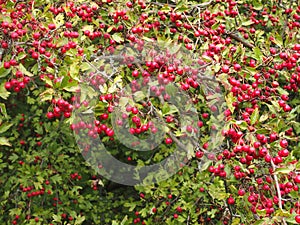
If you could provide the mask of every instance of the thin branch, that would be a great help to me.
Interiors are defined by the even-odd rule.
[[[241,43],[245,46],[251,49],[255,47],[255,46],[250,43],[247,42],[241,38],[236,35],[232,33],[227,33],[228,36],[237,41]]]
[[[278,199],[279,203],[279,207],[282,211],[283,210],[282,205],[282,199],[279,183],[278,178],[276,174],[274,172],[273,175],[277,191]],[[271,163],[273,171],[275,170],[275,165],[273,161],[271,159]],[[284,217],[282,219],[283,224],[286,225],[287,225],[287,224]]]
[[[172,7],[177,7],[177,6],[176,4],[164,3],[156,2],[152,2],[150,3],[155,5],[162,6],[167,6],[165,5]],[[205,2],[200,4],[192,5],[194,7],[198,7],[203,8],[208,6],[214,1],[210,0],[209,2]],[[192,4],[187,4],[190,5]]]

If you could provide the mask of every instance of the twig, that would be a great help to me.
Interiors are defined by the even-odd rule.
[[[232,221],[232,218],[234,214],[230,205],[228,203],[227,207],[229,211],[230,215],[230,219],[229,217],[230,221]],[[224,185],[226,193],[229,193],[229,191],[226,179],[224,179]]]
[[[172,7],[176,7],[178,6],[174,4],[164,3],[156,2],[152,2],[150,3],[155,5],[162,6],[167,6],[165,5]],[[198,7],[203,8],[208,6],[214,1],[210,0],[209,2],[205,2],[200,4],[193,5],[193,7]],[[192,4],[187,4],[190,5]]]
[[[187,223],[185,224],[189,225],[190,215],[190,214],[189,212],[187,219]]]
[[[282,211],[283,210],[282,205],[282,198],[280,189],[279,184],[278,178],[276,174],[274,172],[273,175],[276,187],[278,198],[279,203],[279,207]],[[275,170],[275,165],[273,161],[271,159],[271,163],[273,171]],[[287,224],[284,217],[282,219],[283,224],[286,225],[287,225]]]
[[[110,79],[108,80],[112,81],[111,77],[110,77],[98,70],[98,68],[97,68],[84,57],[83,58],[85,62],[86,62],[92,67],[99,73],[107,79]]]
[[[177,197],[173,200],[172,200],[168,206],[165,210],[160,217],[163,218],[165,215],[170,209],[172,204],[176,202],[179,198],[181,195],[181,193],[179,193]]]
[[[251,49],[254,48],[254,44],[253,46],[252,44],[245,41],[243,39],[232,33],[227,33],[228,36],[241,43],[245,46]]]

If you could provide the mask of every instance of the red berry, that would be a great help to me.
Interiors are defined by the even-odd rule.
[[[38,59],[39,55],[37,52],[33,52],[31,56],[32,56],[33,59]]]
[[[182,213],[182,209],[179,205],[176,209],[176,211],[180,213],[181,211]]]
[[[47,114],[47,118],[50,119],[54,118],[54,113],[52,112],[48,112]]]
[[[229,71],[229,67],[226,65],[225,64],[222,68],[222,72],[224,73],[228,73]]]
[[[5,85],[5,89],[9,90],[10,88],[11,90],[12,86],[10,82],[6,82]]]
[[[199,151],[198,150],[195,154],[196,158],[200,158],[205,154],[203,152]]]
[[[139,110],[135,107],[133,107],[131,111],[133,114],[138,114]]]
[[[294,179],[295,184],[296,183],[300,183],[300,175],[297,175]]]
[[[244,196],[245,194],[245,190],[244,189],[240,189],[239,191],[238,189],[238,195],[240,196]]]
[[[285,139],[284,139],[280,141],[280,146],[283,148],[287,148],[288,144],[288,141]]]
[[[241,70],[241,66],[240,65],[236,63],[235,65],[234,63],[234,70],[236,71],[240,71]]]
[[[166,137],[165,142],[167,145],[172,144],[173,140],[171,138],[167,138]]]
[[[300,215],[296,215],[295,217],[295,221],[300,224]]]
[[[230,197],[227,199],[227,203],[230,205],[233,205],[235,202],[234,198]]]
[[[4,62],[4,67],[5,69],[9,69],[11,65],[10,64],[9,62]]]
[[[54,30],[56,27],[56,25],[54,24],[49,24],[48,27],[50,30]]]

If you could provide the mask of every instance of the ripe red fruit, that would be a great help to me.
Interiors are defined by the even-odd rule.
[[[193,49],[193,45],[189,43],[190,44],[186,44],[185,46],[188,50],[192,50]]]
[[[222,67],[222,72],[224,73],[228,73],[229,71],[229,66],[225,65]]]
[[[47,116],[48,119],[50,119],[54,118],[54,113],[52,112],[48,112],[46,116]]]
[[[106,134],[107,136],[112,137],[114,135],[114,131],[112,129],[108,128],[107,127]]]
[[[198,127],[202,128],[201,127],[203,126],[203,122],[202,121],[198,121],[197,123]]]
[[[270,53],[272,54],[276,54],[276,49],[274,48],[270,48]]]
[[[9,69],[11,65],[10,64],[9,62],[4,62],[4,65],[3,65],[5,69]]]
[[[295,184],[296,183],[300,183],[300,175],[297,175],[294,179]]]
[[[50,30],[54,30],[56,27],[56,25],[54,24],[49,24],[48,27]]]
[[[133,4],[132,2],[127,2],[126,5],[128,8],[132,8]]]
[[[240,196],[244,196],[245,194],[245,190],[244,189],[240,189],[239,191],[238,189],[238,195]]]
[[[186,131],[190,133],[193,131],[193,127],[190,125],[189,124],[186,128]]]
[[[180,213],[181,211],[182,213],[182,209],[179,205],[176,209],[176,211]]]
[[[198,150],[195,154],[196,158],[200,158],[205,154],[203,152],[199,151]]]
[[[134,77],[138,77],[139,75],[139,74],[138,70],[134,70],[132,73],[133,78]]]
[[[135,107],[134,106],[131,110],[133,114],[138,114],[139,110]]]
[[[40,38],[40,33],[36,32],[38,33],[34,33],[33,36],[34,39],[37,40]]]
[[[11,90],[12,86],[10,82],[6,82],[5,85],[5,89],[9,90],[10,88]]]
[[[199,37],[201,35],[199,31],[195,31],[194,34],[195,37]]]
[[[284,150],[280,150],[278,153],[279,156],[283,157],[287,157],[289,155],[289,151],[286,149],[282,149]]]
[[[230,197],[227,199],[227,203],[230,205],[233,205],[235,202],[234,198]]]
[[[284,139],[280,141],[280,146],[283,148],[287,148],[288,146],[288,141],[285,139]]]
[[[39,55],[37,52],[33,52],[31,56],[32,56],[33,59],[38,59]]]
[[[165,142],[167,145],[172,144],[173,140],[171,138],[167,138],[166,137]]]
[[[174,214],[173,216],[175,220],[176,219],[178,218],[178,214]]]
[[[241,70],[241,66],[240,65],[236,63],[235,65],[234,63],[234,70],[236,71],[240,71]]]
[[[295,221],[300,224],[300,215],[296,215],[295,217]]]

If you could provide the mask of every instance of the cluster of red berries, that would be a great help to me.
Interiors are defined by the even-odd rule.
[[[26,87],[26,86],[30,81],[30,77],[26,76],[20,71],[16,71],[15,76],[16,78],[11,79],[11,80],[6,82],[5,85],[6,90],[13,90],[15,92],[19,92]],[[4,68],[8,69],[9,68],[11,64],[7,62],[4,63]],[[7,65],[5,64],[9,64],[9,66]]]
[[[70,175],[71,179],[75,180],[78,179],[76,180],[80,180],[83,178],[76,172],[71,174]]]
[[[53,112],[51,112],[51,111],[47,113],[47,117],[48,119],[59,118],[62,114],[65,118],[69,118],[71,115],[73,109],[73,105],[69,103],[69,102],[62,99],[58,99],[58,100],[53,99],[52,102],[56,106],[53,108]]]

